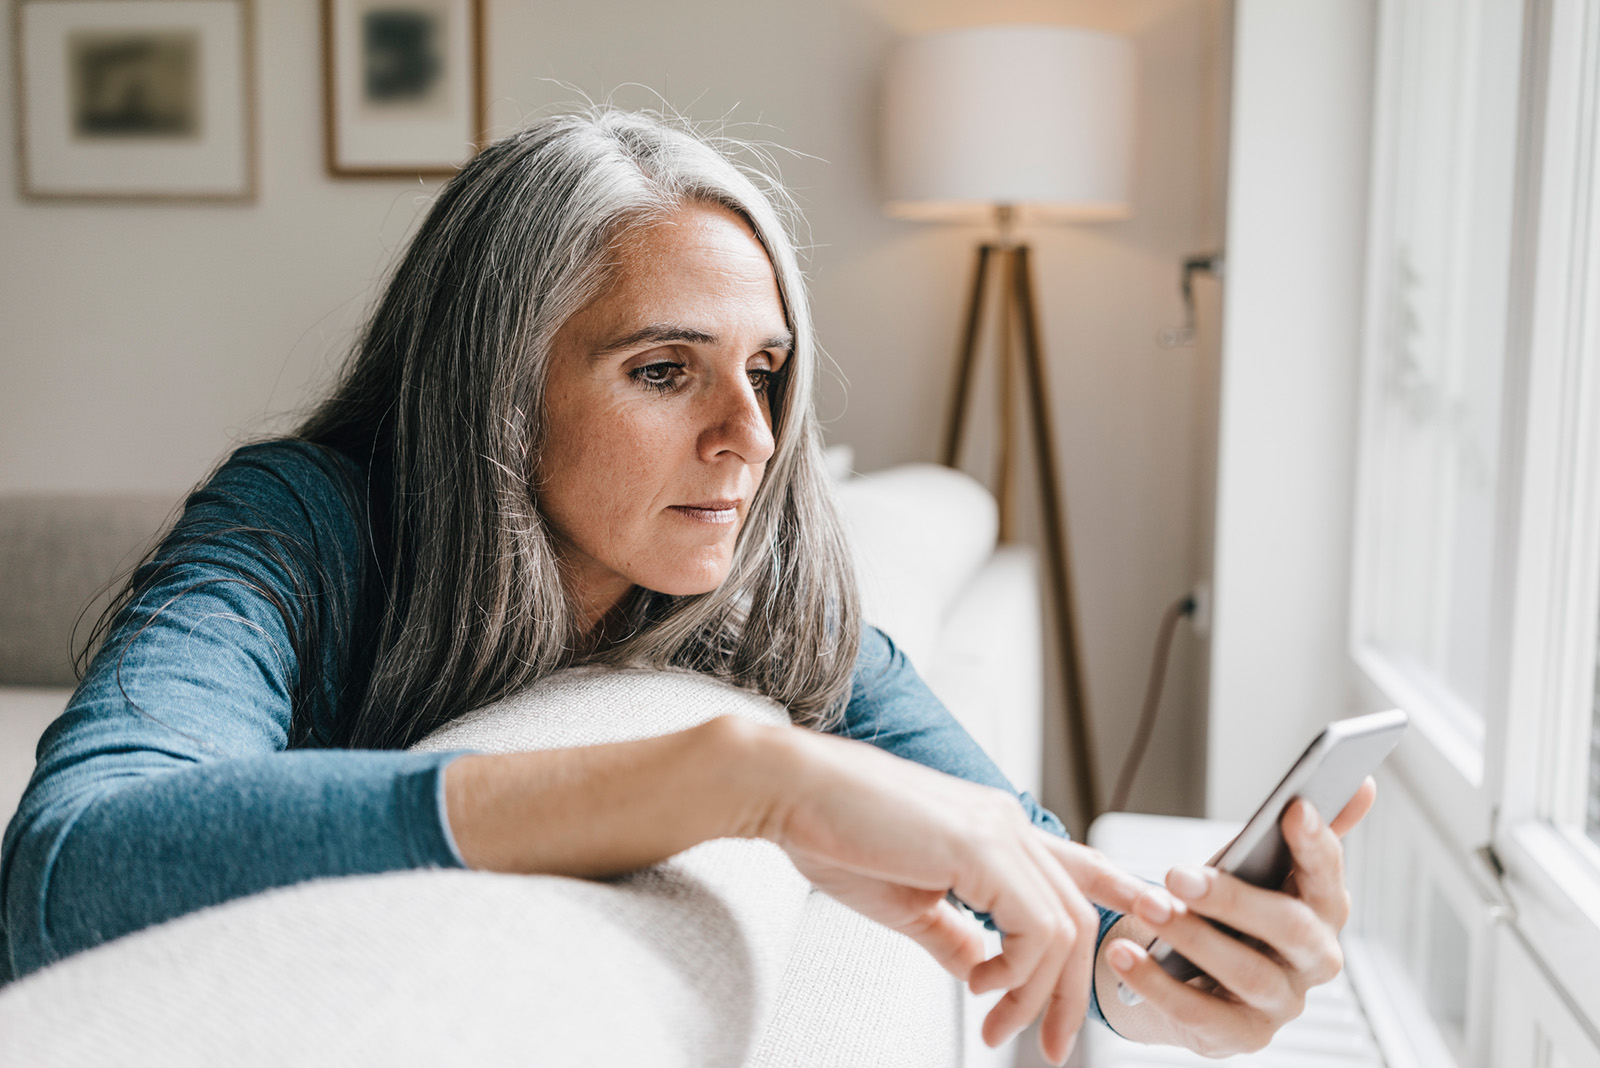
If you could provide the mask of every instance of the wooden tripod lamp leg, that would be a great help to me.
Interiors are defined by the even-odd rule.
[[[1005,543],[1015,539],[1015,484],[1016,361],[1017,315],[1013,314],[1010,297],[1015,285],[1018,266],[1017,249],[1011,247],[999,249],[1001,302],[998,357],[998,444],[995,480],[998,509],[998,541]]]
[[[1053,587],[1053,602],[1065,694],[1066,725],[1072,750],[1073,788],[1083,832],[1099,812],[1099,787],[1093,751],[1090,719],[1079,655],[1079,642],[1064,503],[1057,466],[1049,398],[1034,298],[1028,247],[1019,245],[1014,251],[1013,285],[1005,306],[1016,314],[1020,331],[1020,347],[1027,375],[1035,458]]]
[[[969,300],[962,346],[958,357],[952,393],[951,407],[943,445],[943,464],[949,467],[957,466],[967,410],[969,392],[978,344],[989,266],[995,248],[986,242],[977,249],[972,288]]]

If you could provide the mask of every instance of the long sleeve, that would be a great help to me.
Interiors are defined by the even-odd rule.
[[[0,981],[21,976],[78,950],[209,905],[306,879],[431,866],[462,867],[443,809],[443,768],[457,755],[322,749],[342,692],[352,606],[357,602],[363,517],[352,514],[352,494],[340,491],[340,462],[308,446],[282,443],[241,449],[188,503],[174,531],[136,577],[137,596],[122,610],[65,711],[40,740],[37,767],[0,850]],[[320,699],[292,709],[302,671],[319,670]],[[309,631],[319,636],[320,664],[301,663],[295,638]]]
[[[963,779],[1006,790],[1016,796],[1034,825],[1061,837],[1069,837],[1062,822],[1025,791],[1020,793],[920,678],[904,653],[882,631],[870,626],[864,628],[853,678],[851,697],[842,721],[831,732],[870,743],[896,755]],[[1097,946],[1123,914],[1101,907]],[[1104,1023],[1105,1019],[1091,984],[1090,1016]],[[991,930],[997,929],[988,914],[974,913]]]

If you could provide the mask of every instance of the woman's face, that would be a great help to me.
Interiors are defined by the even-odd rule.
[[[728,572],[736,539],[774,447],[768,395],[793,346],[770,261],[747,224],[726,209],[691,205],[660,222],[638,230],[617,246],[614,278],[601,294],[564,324],[554,338],[546,392],[546,440],[535,470],[542,511],[556,532],[570,593],[591,627],[635,585],[674,595],[698,594],[717,588]]]

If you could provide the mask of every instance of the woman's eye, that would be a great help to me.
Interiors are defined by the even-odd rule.
[[[629,372],[629,377],[634,381],[655,391],[666,392],[675,387],[682,376],[684,365],[680,363],[668,362],[658,362],[637,368]]]
[[[770,370],[761,369],[748,371],[748,375],[752,386],[757,395],[765,395],[769,393],[777,373]]]

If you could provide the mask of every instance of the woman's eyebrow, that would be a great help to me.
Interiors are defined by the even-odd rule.
[[[603,343],[594,350],[597,356],[646,344],[656,344],[672,342],[686,342],[698,344],[716,344],[716,336],[702,330],[671,323],[657,323],[648,325]]]
[[[646,344],[660,344],[674,342],[715,345],[719,337],[703,330],[677,324],[659,323],[648,325],[616,338],[604,342],[595,348],[593,355],[600,356]],[[787,330],[782,333],[773,335],[756,346],[761,349],[778,349],[787,352],[793,347],[793,334]]]

